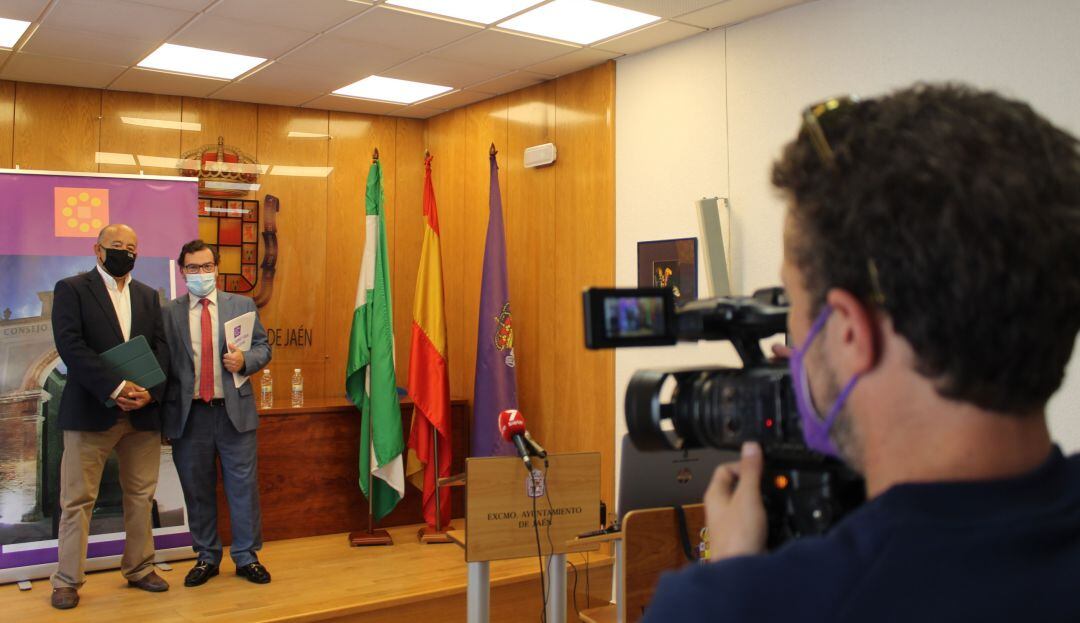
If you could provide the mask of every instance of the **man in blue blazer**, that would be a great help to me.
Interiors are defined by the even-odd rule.
[[[199,239],[183,245],[177,262],[189,293],[169,302],[163,310],[165,334],[172,354],[162,414],[164,435],[172,442],[174,459],[187,505],[190,528],[198,561],[185,578],[185,587],[199,586],[218,574],[223,550],[217,530],[217,470],[215,458],[220,457],[225,495],[229,505],[232,531],[231,555],[238,575],[261,585],[270,582],[270,574],[258,561],[257,552],[261,547],[261,516],[258,493],[256,432],[258,417],[251,379],[236,388],[232,372],[251,377],[271,360],[271,349],[252,299],[216,290],[218,251]],[[250,350],[239,351],[224,332],[225,322],[250,312],[256,312]]]

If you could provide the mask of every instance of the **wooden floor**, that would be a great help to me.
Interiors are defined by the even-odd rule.
[[[174,562],[172,571],[158,573],[172,585],[167,593],[153,594],[129,588],[118,570],[89,574],[87,583],[80,592],[81,604],[72,611],[57,611],[49,605],[51,590],[48,580],[34,581],[32,591],[19,591],[15,584],[0,585],[0,620],[15,622],[107,622],[138,621],[142,623],[237,621],[344,621],[421,623],[430,620],[442,623],[465,620],[466,566],[462,549],[453,544],[423,545],[416,542],[416,527],[389,528],[396,545],[388,547],[349,548],[345,534],[269,542],[259,554],[274,579],[269,585],[256,585],[236,576],[227,554],[219,575],[201,587],[185,588],[182,580],[195,561]],[[492,597],[491,602],[492,621],[537,621],[541,610],[537,559],[493,562],[491,566]],[[606,601],[610,595],[612,559],[596,552],[588,557],[590,598],[585,595],[585,555],[568,555],[579,571],[578,602],[581,609]],[[574,572],[568,572],[568,621],[578,621],[572,604]]]

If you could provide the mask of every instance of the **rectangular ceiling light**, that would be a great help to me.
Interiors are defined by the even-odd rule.
[[[412,9],[434,14],[473,22],[488,25],[540,3],[540,0],[459,0],[452,2],[445,0],[387,0],[385,4],[395,6]]]
[[[165,43],[136,65],[140,67],[184,74],[224,79],[232,79],[267,61],[262,58]]]
[[[5,18],[0,18],[0,48],[13,48],[32,22]]]
[[[334,94],[366,99],[405,104],[409,104],[422,100],[450,91],[452,87],[396,79],[377,76],[370,76],[359,81],[336,90]]]
[[[660,20],[660,17],[590,0],[556,0],[502,23],[498,27],[544,37],[586,45],[617,35]]]
[[[201,131],[201,124],[197,122],[187,122],[168,120],[147,118],[120,116],[121,123],[152,128],[191,131]]]

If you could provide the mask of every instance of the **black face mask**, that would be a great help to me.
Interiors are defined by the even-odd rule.
[[[124,249],[104,248],[105,258],[103,265],[106,271],[114,277],[122,277],[130,273],[134,266],[136,258],[135,254]]]

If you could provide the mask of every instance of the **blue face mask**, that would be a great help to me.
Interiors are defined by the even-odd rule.
[[[859,378],[858,373],[851,378],[829,410],[825,417],[821,416],[814,405],[810,390],[805,360],[806,354],[813,340],[822,329],[832,310],[830,306],[825,305],[815,320],[801,347],[793,347],[789,363],[796,401],[796,405],[800,418],[804,440],[810,449],[835,458],[841,458],[830,438],[830,431],[837,417]]]
[[[197,274],[185,274],[185,280],[187,289],[194,295],[200,298],[208,296],[216,288],[216,273],[199,273]]]

